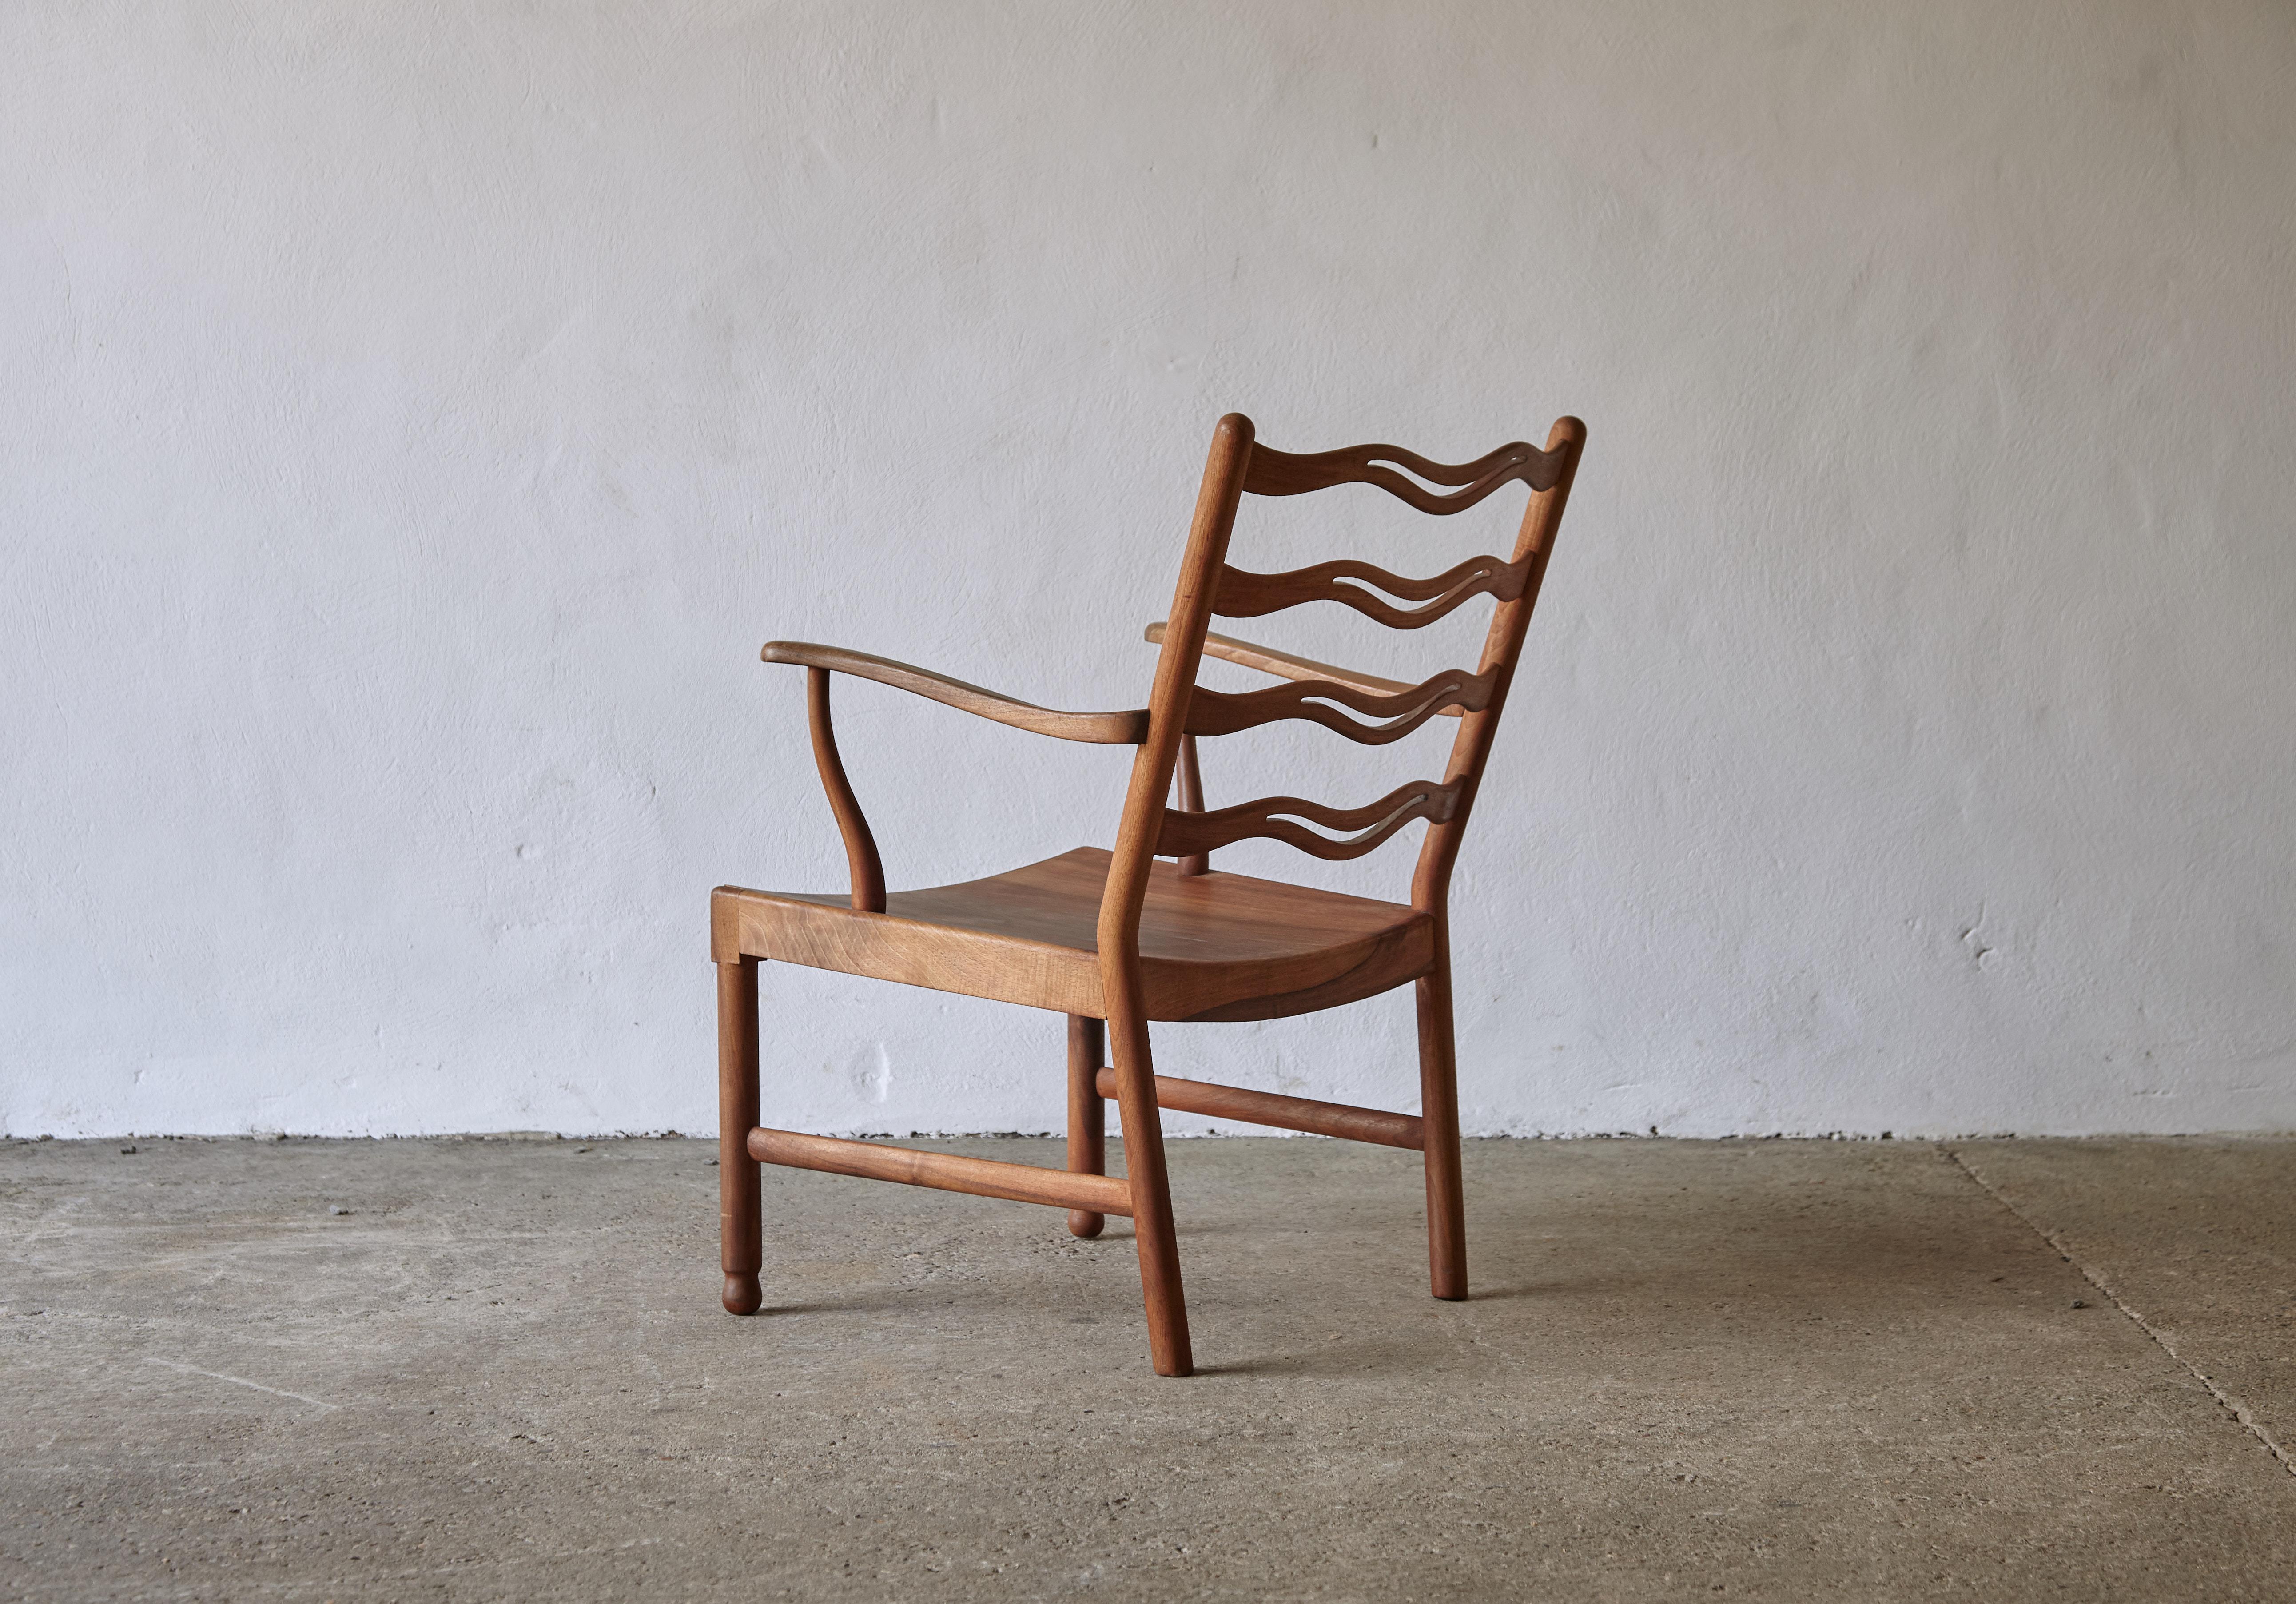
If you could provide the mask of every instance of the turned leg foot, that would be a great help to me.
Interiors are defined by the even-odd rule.
[[[745,957],[718,963],[720,1093],[720,1183],[722,1304],[730,1313],[754,1314],[763,1303],[758,1273],[761,1265],[760,1166],[747,1150],[748,1135],[758,1119],[758,961]]]
[[[736,1315],[753,1315],[762,1305],[762,1294],[758,1274],[752,1273],[727,1273],[724,1276],[721,1299],[726,1311]]]

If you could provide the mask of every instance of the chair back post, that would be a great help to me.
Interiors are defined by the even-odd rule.
[[[1139,925],[1147,879],[1160,838],[1206,633],[1253,448],[1254,429],[1250,418],[1232,413],[1220,419],[1215,430],[1150,697],[1147,736],[1137,750],[1098,919],[1098,950],[1107,1005],[1114,1018],[1120,998],[1138,998]]]
[[[1521,594],[1496,607],[1477,672],[1493,674],[1491,692],[1484,707],[1463,714],[1445,775],[1445,784],[1458,783],[1456,804],[1447,820],[1430,822],[1414,870],[1411,905],[1435,917],[1439,926],[1447,928],[1449,882],[1565,506],[1585,438],[1585,426],[1577,417],[1564,416],[1553,425],[1546,450],[1561,455],[1560,471],[1550,487],[1533,494],[1527,507],[1512,561],[1531,561]]]

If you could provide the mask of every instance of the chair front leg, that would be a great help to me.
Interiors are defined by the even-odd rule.
[[[1153,1369],[1160,1376],[1185,1377],[1193,1374],[1193,1362],[1147,1026],[1136,1007],[1126,1001],[1111,1005],[1110,1021],[1125,1158]]]
[[[1096,1076],[1105,1060],[1105,1027],[1101,1019],[1070,1014],[1067,1016],[1068,1109],[1067,1168],[1071,1174],[1105,1174],[1104,1102],[1097,1088]],[[1067,1226],[1073,1236],[1088,1239],[1099,1236],[1105,1224],[1103,1214],[1074,1208],[1067,1214]]]
[[[1436,968],[1415,983],[1422,1093],[1422,1125],[1431,1293],[1438,1299],[1460,1300],[1468,1297],[1461,1144],[1456,1084],[1453,1005],[1448,962],[1447,931],[1440,935]]]
[[[761,1264],[760,1165],[748,1153],[748,1138],[759,1117],[758,984],[758,960],[744,956],[718,963],[718,1040],[720,1109],[720,1181],[722,1301],[726,1311],[741,1316],[757,1313],[762,1301],[758,1274]]]

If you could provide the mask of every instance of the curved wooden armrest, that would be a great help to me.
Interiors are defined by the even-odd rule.
[[[764,645],[760,660],[841,673],[901,689],[992,721],[1063,740],[1098,744],[1140,745],[1146,738],[1149,714],[1144,709],[1099,713],[1070,712],[1046,708],[919,667],[851,650],[804,642],[775,641]]]
[[[1207,633],[1202,651],[1207,655],[1291,680],[1323,680],[1377,695],[1392,695],[1414,690],[1411,684],[1338,667],[1215,633]],[[1166,624],[1160,622],[1148,625],[1143,636],[1149,643],[1160,643],[1165,636]],[[1440,708],[1440,716],[1458,717],[1463,710],[1456,706]]]
[[[1102,744],[1140,744],[1146,739],[1148,715],[1145,710],[1104,713],[1073,713],[1045,708],[919,667],[849,650],[811,643],[768,642],[760,652],[763,662],[801,666],[808,670],[808,721],[818,769],[847,848],[852,885],[851,905],[858,912],[882,913],[887,906],[881,858],[837,749],[830,708],[830,674],[841,673],[896,687],[993,721],[1062,739]]]

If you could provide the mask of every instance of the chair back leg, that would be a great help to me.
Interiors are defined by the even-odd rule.
[[[1164,1377],[1185,1377],[1193,1374],[1193,1361],[1146,1021],[1136,1007],[1121,1000],[1111,1008],[1110,1030],[1128,1186],[1153,1370]]]
[[[759,1117],[758,985],[758,960],[746,956],[718,962],[718,1043],[720,1109],[720,1207],[724,1308],[738,1316],[756,1313],[762,1301],[758,1275],[761,1261],[760,1166],[749,1153],[747,1141]]]
[[[1422,1122],[1431,1292],[1438,1299],[1460,1300],[1468,1297],[1464,1199],[1453,1008],[1447,930],[1440,930],[1435,969],[1415,982],[1422,1093]]]
[[[1104,1104],[1096,1085],[1097,1072],[1105,1065],[1105,1027],[1101,1019],[1070,1014],[1067,1019],[1068,1106],[1067,1169],[1073,1174],[1105,1174]],[[1106,1216],[1096,1212],[1074,1208],[1067,1214],[1068,1229],[1076,1238],[1096,1238],[1103,1229]]]

